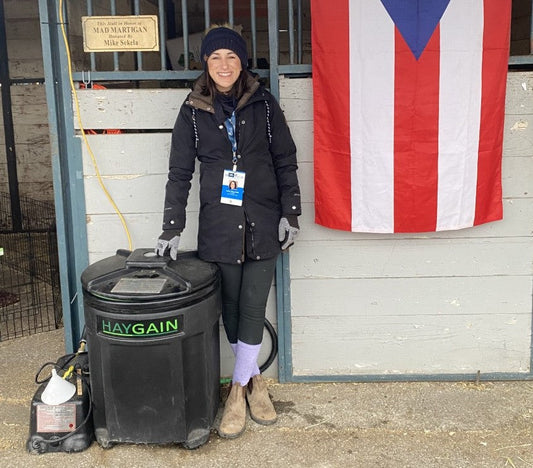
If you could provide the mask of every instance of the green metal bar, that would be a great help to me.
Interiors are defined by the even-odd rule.
[[[530,20],[530,54],[533,54],[533,0],[531,0]]]
[[[533,381],[533,373],[504,373],[492,372],[483,374],[472,373],[430,374],[385,374],[349,375],[296,375],[292,376],[291,382],[303,383],[322,382],[358,382],[362,383],[367,382],[439,382],[494,381]]]
[[[131,81],[154,80],[195,80],[202,72],[199,70],[157,70],[155,71],[91,71],[90,75],[91,81]],[[278,73],[282,75],[311,75],[311,65],[282,65],[278,66]],[[271,70],[265,69],[252,69],[252,71],[262,78],[272,78]],[[73,77],[75,81],[83,81],[84,77],[82,72],[74,72]],[[279,78],[276,75],[275,80]]]
[[[96,70],[96,56],[94,52],[90,52],[90,70],[92,71]],[[87,16],[93,16],[93,9],[92,0],[87,0]]]
[[[302,40],[303,42],[302,35],[302,5],[301,0],[297,0],[297,32],[298,42],[297,63],[300,64],[302,63],[303,47]]]
[[[511,56],[509,58],[508,64],[511,65],[533,65],[533,54],[529,55]]]
[[[50,138],[55,202],[62,305],[65,331],[65,345],[68,353],[74,351],[78,346],[84,324],[82,290],[80,278],[82,272],[88,264],[88,252],[85,216],[85,204],[81,149],[79,139],[75,137],[72,107],[72,97],[67,75],[68,63],[59,21],[58,0],[39,0],[39,6],[46,94],[48,103]]]
[[[291,311],[290,296],[290,281],[289,254],[283,251],[278,258],[276,266],[276,287],[277,309],[278,347],[278,378],[280,382],[292,381],[292,347],[290,309]],[[279,8],[277,0],[268,0],[269,55],[270,67],[269,75],[270,79],[270,91],[276,99],[280,99],[279,90]]]
[[[268,0],[268,22],[269,48],[270,74],[270,92],[279,100],[279,85],[278,76],[279,54],[279,9],[277,0]]]
[[[533,332],[531,332],[530,351],[530,355],[529,372],[531,374],[533,374]],[[532,12],[533,14],[533,9]]]
[[[229,25],[233,27],[234,23],[234,4],[233,0],[228,0],[228,21]]]
[[[20,202],[18,179],[16,151],[14,127],[12,110],[11,89],[12,83],[10,79],[6,27],[3,0],[0,0],[0,90],[3,120],[4,140],[6,155],[7,171],[10,200],[11,215],[12,227],[14,231],[18,232],[22,230],[22,216]]]
[[[120,72],[107,71],[97,72],[90,72],[91,81],[121,81],[162,80],[194,80],[203,72],[199,70],[180,70],[176,71],[167,70],[169,71],[164,71]],[[261,77],[265,78],[269,76],[269,70],[259,69],[253,69],[252,71]],[[72,74],[75,81],[82,81],[83,77],[83,72],[77,72]]]
[[[256,4],[255,0],[250,0],[250,14],[251,26],[252,40],[251,38],[252,46],[252,67],[257,69],[257,36],[256,13]]]
[[[195,70],[181,70],[177,71],[171,70],[163,71],[157,70],[159,71],[101,71],[91,72],[91,81],[131,81],[154,80],[195,80],[201,73],[201,71]],[[76,81],[82,81],[83,77],[82,72],[74,72],[72,78]]]
[[[303,74],[310,75],[312,72],[312,68],[311,64],[300,64],[302,65],[295,64],[290,65],[279,65],[278,70],[279,75],[286,75]]]
[[[158,8],[159,28],[160,56],[161,66],[161,70],[166,70],[167,66],[166,59],[166,23],[165,19],[166,17],[166,13],[164,5],[164,0],[158,0]]]
[[[187,0],[181,0],[182,8],[182,29],[183,45],[184,69],[187,70],[189,69],[189,35],[188,28],[187,5]]]
[[[136,65],[137,63],[136,69],[138,70],[142,70],[143,68],[143,59],[142,52],[136,52]],[[139,0],[134,0],[134,4],[133,13],[135,15],[140,15],[140,9]]]
[[[206,30],[209,29],[211,20],[210,17],[210,5],[209,0],[204,0],[204,25]]]
[[[292,381],[293,370],[292,361],[292,337],[291,314],[290,287],[290,258],[288,252],[282,252],[277,261],[276,268],[277,318],[278,340],[278,379],[280,383]]]
[[[288,9],[288,27],[289,49],[289,63],[294,64],[295,47],[294,46],[294,9],[293,0],[289,0],[287,5]]]
[[[114,69],[115,71],[119,71],[120,69],[118,52],[113,52],[113,57]],[[111,16],[117,16],[116,0],[111,0],[110,3],[110,8]]]

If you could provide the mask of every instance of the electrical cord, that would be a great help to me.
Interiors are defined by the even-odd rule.
[[[265,318],[264,326],[267,330],[271,338],[271,351],[266,361],[259,368],[262,374],[266,369],[268,369],[273,362],[277,354],[278,344],[278,340],[276,332],[273,326],[269,320]]]
[[[128,242],[129,250],[133,250],[131,236],[124,217],[105,186],[94,154],[87,138],[86,133],[81,120],[81,115],[78,96],[74,83],[72,71],[72,66],[70,49],[64,25],[63,12],[63,0],[59,0],[59,19],[67,57],[68,67],[69,81],[72,92],[77,115],[77,119],[83,140],[86,146],[92,162],[97,178],[99,184],[110,203],[118,216],[125,231]]]
[[[85,355],[88,353],[85,351],[86,345],[86,325],[83,328],[79,346],[77,352],[67,354],[61,357],[55,362],[47,362],[43,364],[36,374],[35,379],[35,384],[43,384],[51,379],[51,375],[43,380],[39,380],[39,377],[44,368],[51,365],[56,369],[56,371],[62,370],[75,358],[81,355]],[[74,369],[74,366],[71,366],[68,371],[68,375],[66,374],[62,377],[65,378],[69,377]]]

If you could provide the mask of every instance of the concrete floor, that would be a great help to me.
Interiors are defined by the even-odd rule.
[[[176,467],[374,467],[533,467],[533,382],[371,383],[271,384],[269,388],[279,415],[277,425],[261,426],[248,419],[245,434],[233,441],[219,438],[214,428],[207,443],[196,450],[188,450],[179,445],[155,446],[119,444],[105,450],[95,442],[85,451],[78,453],[49,453],[34,455],[27,453],[25,446],[29,431],[30,403],[37,386],[34,382],[35,373],[46,361],[54,361],[64,354],[62,329],[0,343],[0,467],[7,467]]]

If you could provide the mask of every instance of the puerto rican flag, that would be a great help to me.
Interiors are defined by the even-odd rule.
[[[506,81],[509,50],[511,0],[318,0],[312,0],[312,27],[314,123],[315,223],[331,228],[357,232],[391,233],[396,232],[424,232],[467,228],[502,218],[501,164]]]

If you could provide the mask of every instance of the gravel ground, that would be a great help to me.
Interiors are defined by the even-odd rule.
[[[214,428],[208,442],[196,450],[188,450],[179,445],[154,446],[120,444],[104,450],[95,442],[85,451],[78,453],[48,453],[37,455],[27,453],[25,446],[29,431],[30,403],[37,386],[34,382],[35,373],[44,362],[57,360],[64,353],[63,329],[0,343],[0,467],[57,467],[70,463],[77,467],[250,467],[462,467],[533,467],[533,382],[475,382],[351,383],[281,384],[271,381],[269,389],[279,416],[278,422],[272,426],[261,426],[248,419],[245,433],[235,441],[219,438]]]

